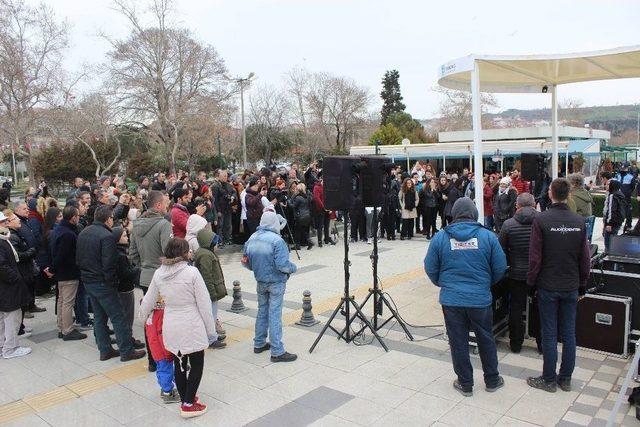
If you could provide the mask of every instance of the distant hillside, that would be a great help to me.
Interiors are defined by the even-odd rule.
[[[616,145],[627,145],[636,143],[637,133],[638,112],[640,111],[640,105],[616,105],[612,106],[578,107],[574,108],[559,108],[559,120],[561,124],[571,126],[583,126],[587,124],[594,129],[601,129],[610,131],[612,135],[611,144]],[[489,121],[493,127],[513,127],[542,126],[550,124],[551,112],[550,108],[525,110],[517,109],[510,109],[497,113],[490,113],[483,116],[483,122]],[[433,131],[437,131],[439,118],[434,118],[421,121],[426,128]]]

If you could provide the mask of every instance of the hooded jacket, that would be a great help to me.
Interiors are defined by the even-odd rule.
[[[593,199],[590,193],[586,189],[582,188],[577,188],[579,189],[574,189],[571,193],[576,209],[576,213],[586,218],[587,217],[592,216],[592,207]]]
[[[242,263],[245,267],[254,272],[255,280],[260,283],[285,283],[288,279],[289,275],[296,272],[297,268],[296,265],[289,261],[289,252],[286,244],[280,235],[278,230],[265,226],[259,226],[255,232],[244,245],[243,254],[244,255]]]
[[[196,214],[194,214],[189,216],[187,223],[185,241],[186,239],[189,244],[190,249],[194,254],[200,246],[198,242],[197,237],[198,232],[205,228],[208,224],[206,218]]]
[[[184,258],[175,259],[163,259],[162,264],[153,275],[149,288],[142,301],[139,314],[141,319],[146,322],[156,304],[159,295],[161,295],[165,305],[162,330],[165,348],[174,355],[180,354],[185,355],[206,349],[209,345],[208,337],[215,334],[215,322],[212,314],[211,303],[207,289],[202,277],[197,268],[188,265]]]
[[[538,212],[532,207],[526,206],[516,212],[513,217],[505,221],[500,231],[499,238],[500,244],[506,255],[510,268],[509,277],[514,280],[526,281],[529,261],[529,247],[532,223]]]
[[[218,301],[227,295],[227,291],[223,273],[219,259],[212,249],[213,241],[216,234],[212,231],[204,229],[198,232],[197,237],[197,242],[200,246],[195,252],[193,261],[193,265],[198,269],[202,276],[210,296],[211,301]]]
[[[163,256],[163,252],[165,248],[172,236],[172,228],[171,223],[164,218],[163,214],[153,209],[150,209],[134,222],[130,242],[129,255],[133,263],[141,268],[140,277],[140,286],[147,288],[155,271],[161,264],[160,258]]]
[[[477,222],[478,213],[469,197],[457,200],[452,210],[453,223],[447,226],[433,237],[424,260],[424,268],[432,283],[441,288],[439,299],[440,305],[477,308],[489,307],[492,303],[491,286],[501,280],[507,268],[506,258],[495,234]]]

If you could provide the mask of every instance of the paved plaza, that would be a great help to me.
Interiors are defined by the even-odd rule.
[[[478,356],[472,355],[476,384],[473,397],[463,397],[451,388],[454,375],[442,326],[411,329],[416,339],[409,342],[396,323],[380,332],[391,350],[387,353],[377,344],[369,333],[357,345],[344,343],[328,332],[311,355],[308,350],[337,302],[344,286],[341,245],[300,251],[301,260],[291,257],[300,269],[288,282],[284,312],[286,350],[299,354],[298,362],[286,364],[271,364],[267,353],[257,355],[252,352],[253,325],[257,304],[252,273],[241,267],[239,251],[225,251],[221,256],[228,288],[235,279],[240,281],[247,310],[239,314],[229,312],[231,296],[222,301],[220,315],[227,329],[229,346],[222,350],[206,350],[205,371],[199,392],[200,399],[210,407],[207,415],[187,421],[180,418],[177,404],[163,405],[154,374],[146,371],[146,361],[123,363],[116,359],[100,363],[92,335],[84,341],[67,342],[57,339],[52,299],[40,301],[48,310],[27,321],[34,334],[22,342],[33,347],[33,353],[23,358],[0,361],[0,424],[8,426],[114,426],[118,425],[167,426],[194,424],[206,426],[344,426],[369,425],[392,426],[460,425],[543,426],[604,425],[630,361],[579,350],[574,378],[574,391],[551,394],[527,387],[525,377],[541,373],[542,359],[531,342],[520,354],[510,354],[507,342],[499,342],[499,368],[507,385],[493,394],[484,391]],[[438,290],[427,279],[421,266],[428,242],[420,237],[410,241],[380,242],[380,277],[384,288],[391,295],[405,320],[416,325],[440,325],[444,320],[437,300]],[[352,289],[358,301],[362,301],[372,281],[369,255],[372,247],[362,242],[350,246]],[[320,324],[310,328],[294,324],[301,316],[302,292],[307,289],[312,292],[313,310]],[[625,425],[636,425],[635,409],[624,403],[616,421]],[[134,336],[143,339],[141,323],[136,321]]]

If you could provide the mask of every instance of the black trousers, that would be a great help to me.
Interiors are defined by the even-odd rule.
[[[318,242],[321,243],[323,238],[324,233],[324,242],[327,243],[330,241],[330,231],[329,227],[330,223],[329,213],[325,211],[321,212],[317,212],[314,216],[315,220],[315,225],[317,233]]]
[[[421,220],[425,219],[424,218],[422,215],[422,209],[420,208],[415,210],[417,211],[417,216],[415,220],[415,232],[417,233],[421,233],[421,224],[422,224]]]
[[[414,219],[412,218],[410,219],[402,219],[402,227],[401,236],[410,238],[413,237],[414,225]]]
[[[441,218],[441,228],[444,228],[447,224],[447,218],[445,214],[445,209],[443,204],[442,206],[438,208],[438,212]]]
[[[296,246],[301,246],[299,245],[305,246],[309,244],[309,222],[302,223],[298,218],[295,225],[295,234]]]
[[[350,219],[351,221],[351,234],[350,238],[357,241],[358,239],[365,240],[367,239],[366,232],[366,222],[365,217],[363,213],[357,215],[353,215],[353,211]]]
[[[184,355],[174,355],[174,374],[176,386],[182,402],[190,404],[193,403],[202,378],[204,361],[204,350]]]
[[[384,227],[388,238],[395,238],[396,233],[396,229],[397,215],[395,210],[389,210],[384,216]]]
[[[508,279],[507,284],[510,296],[509,305],[509,335],[511,346],[521,347],[524,341],[525,327],[523,319],[523,314],[526,309],[528,287],[525,281],[516,280],[512,279]]]
[[[423,231],[426,231],[427,234],[432,235],[437,232],[436,221],[438,211],[437,207],[425,207],[423,218]]]

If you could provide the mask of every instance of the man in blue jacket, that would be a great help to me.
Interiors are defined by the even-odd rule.
[[[282,307],[286,284],[290,274],[295,273],[297,269],[296,265],[289,261],[289,253],[287,245],[280,235],[281,225],[277,214],[272,210],[265,210],[261,216],[260,225],[245,244],[243,254],[242,264],[254,272],[254,276],[257,282],[258,310],[255,327],[254,352],[259,354],[271,348],[271,362],[291,362],[297,359],[297,355],[286,352],[282,343]],[[270,343],[265,340],[269,334]]]
[[[439,302],[442,306],[452,357],[454,370],[458,378],[453,384],[454,388],[464,396],[471,396],[473,392],[473,371],[468,351],[469,333],[471,329],[476,336],[483,369],[486,388],[487,392],[494,392],[505,384],[498,372],[497,351],[492,331],[493,319],[491,286],[501,280],[507,268],[506,257],[495,234],[478,223],[478,211],[470,198],[465,197],[456,200],[451,212],[452,222],[433,238],[424,261],[424,268],[431,281],[440,288]]]

